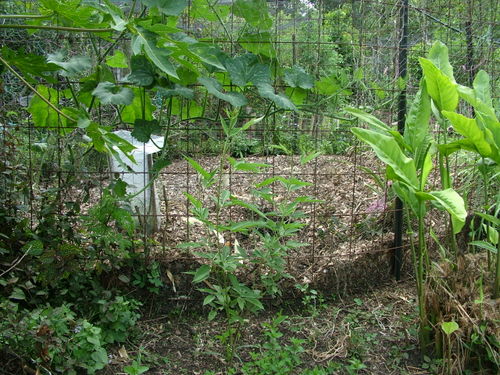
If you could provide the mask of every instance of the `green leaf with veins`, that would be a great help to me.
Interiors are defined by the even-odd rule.
[[[153,118],[152,113],[155,109],[151,102],[150,95],[145,95],[144,98],[145,99],[144,104],[141,98],[141,88],[133,88],[134,98],[131,104],[124,107],[121,114],[122,121],[126,123],[133,124],[136,119],[143,119],[143,110],[142,106],[144,105],[144,120],[152,120]]]
[[[136,55],[141,54],[143,50],[146,55],[156,67],[165,73],[175,78],[179,78],[173,65],[169,60],[169,56],[173,53],[169,49],[156,47],[157,39],[158,35],[147,30],[139,26],[136,27],[137,34],[132,37],[132,50]]]
[[[101,82],[97,86],[92,93],[92,95],[96,96],[101,102],[103,104],[128,105],[132,103],[134,97],[134,93],[131,89],[118,86],[110,82]]]
[[[261,84],[256,88],[258,88],[258,92],[261,97],[271,100],[277,107],[283,109],[296,111],[298,109],[289,98],[282,94],[276,94],[273,87],[269,84]]]
[[[217,13],[220,18],[225,19],[229,15],[230,11],[230,6],[226,5],[221,5],[215,4],[210,7],[208,0],[192,0],[191,4],[190,15],[194,19],[198,18],[202,18],[213,22],[218,21]]]
[[[162,13],[168,16],[177,16],[181,14],[183,10],[187,7],[189,1],[185,0],[140,0],[144,5],[150,7],[155,7]]]
[[[139,141],[145,143],[149,141],[153,133],[157,133],[161,131],[161,127],[157,120],[147,121],[149,120],[136,119],[134,124],[134,128],[131,135]]]
[[[226,58],[223,62],[226,69],[229,72],[232,82],[239,87],[245,87],[248,83],[252,83],[256,86],[263,84],[271,84],[271,78],[269,66],[259,63],[256,55],[250,54],[246,54],[232,58]]]
[[[206,88],[209,93],[220,99],[228,102],[235,107],[239,107],[243,106],[247,104],[247,100],[243,94],[235,92],[230,92],[224,93],[220,90],[222,90],[222,85],[216,80],[212,78],[206,77],[200,77],[197,81],[201,84]]]
[[[148,59],[143,55],[135,55],[137,56],[132,56],[130,64],[131,66],[131,73],[125,78],[126,82],[129,82],[137,86],[141,86],[145,87],[150,86],[154,83],[155,77],[154,71],[152,66]]]
[[[296,87],[304,89],[312,89],[314,86],[314,78],[310,74],[306,73],[304,69],[298,66],[294,66],[290,69],[286,69],[284,72],[284,80],[286,84],[292,87]]]
[[[175,84],[173,88],[159,88],[157,93],[164,97],[168,97],[179,96],[183,97],[187,99],[194,99],[194,90],[191,89],[180,85],[179,84]]]
[[[106,64],[111,67],[116,68],[128,68],[127,59],[126,55],[121,51],[120,50],[116,50],[114,54],[111,56],[106,57]]]
[[[248,24],[260,30],[269,30],[272,26],[272,18],[270,17],[266,0],[235,0],[233,7],[233,12],[236,16],[244,18]]]
[[[66,60],[65,52],[59,51],[52,54],[48,54],[47,62],[55,64],[64,69],[64,70],[60,75],[69,77],[73,76],[78,75],[88,70],[92,67],[92,62],[90,57],[84,56],[73,56]]]
[[[38,80],[34,77],[40,77],[51,83],[54,83],[58,80],[50,73],[60,70],[59,66],[53,63],[49,63],[45,57],[34,54],[27,54],[20,51],[16,51],[12,50],[7,47],[3,47],[1,50],[2,57],[10,64],[14,66],[22,72],[26,79],[31,83],[38,83]]]
[[[241,36],[238,42],[244,49],[257,55],[262,55],[271,58],[276,58],[277,54],[275,48],[274,50],[271,34],[267,32],[261,33],[246,33]]]
[[[55,110],[39,97],[36,95],[31,98],[28,110],[31,113],[33,122],[36,127],[45,127],[53,129],[58,127],[59,121],[60,119],[62,123],[65,119],[58,114]],[[57,108],[59,106],[58,99],[58,94],[57,90],[41,85],[36,87],[38,93],[39,93]]]

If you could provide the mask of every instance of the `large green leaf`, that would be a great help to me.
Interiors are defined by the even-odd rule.
[[[459,233],[464,226],[467,215],[463,198],[455,191],[452,189],[447,189],[440,191],[433,191],[429,193],[451,216],[453,224],[454,234]]]
[[[491,89],[490,84],[490,79],[488,74],[484,70],[480,70],[477,74],[473,82],[474,91],[477,97],[488,106],[492,107]]]
[[[314,78],[311,74],[306,73],[304,69],[298,66],[294,66],[290,69],[286,69],[284,72],[284,80],[286,84],[294,88],[311,89],[314,87]]]
[[[118,86],[110,82],[101,82],[94,90],[91,94],[100,99],[102,104],[128,105],[132,103],[134,96],[134,94],[132,90],[128,88]]]
[[[269,84],[261,84],[257,87],[259,95],[264,98],[271,100],[276,106],[276,107],[284,109],[289,110],[297,111],[297,108],[290,99],[283,94],[276,94],[273,87]]]
[[[456,82],[455,81],[453,73],[453,68],[449,61],[448,50],[447,46],[440,41],[436,41],[432,46],[429,52],[428,59],[442,72],[448,77],[449,77],[452,82]]]
[[[356,108],[350,107],[346,107],[345,111],[353,115],[359,119],[367,123],[374,129],[378,131],[387,132],[391,131],[391,128],[383,122],[376,117],[361,110]]]
[[[241,17],[245,19],[247,23],[256,28],[263,31],[268,30],[272,27],[272,19],[269,13],[266,0],[235,0],[233,7],[233,12],[236,16]]]
[[[417,176],[414,160],[407,157],[402,151],[397,141],[391,136],[385,135],[372,130],[360,128],[351,128],[352,132],[361,140],[370,145],[380,160],[392,168],[401,181],[405,182],[409,186],[416,190],[417,190],[419,186]]]
[[[189,45],[189,51],[201,60],[202,62],[220,70],[225,70],[225,68],[221,61],[225,59],[226,56],[222,50],[218,46],[206,43],[196,43]]]
[[[415,153],[421,143],[425,141],[429,132],[429,126],[431,111],[431,105],[429,96],[428,96],[424,80],[422,80],[420,89],[413,100],[409,111],[406,118],[404,133],[404,138],[405,142],[410,148],[413,153]]]
[[[159,48],[156,44],[158,35],[147,30],[140,26],[136,26],[136,30],[137,34],[132,37],[132,49],[135,55],[141,54],[142,50],[144,51],[146,55],[156,67],[165,73],[175,78],[179,78],[173,65],[169,60],[169,56],[173,53],[171,50],[164,48]]]
[[[162,13],[166,15],[175,16],[180,15],[185,8],[186,8],[188,4],[188,0],[140,0],[144,5],[150,7],[155,7]]]
[[[269,32],[261,32],[257,33],[245,33],[237,40],[244,49],[257,55],[262,55],[269,58],[276,58],[277,54],[275,49],[273,45],[273,38]]]
[[[45,57],[39,55],[26,53],[12,50],[7,47],[3,47],[1,50],[2,57],[22,72],[24,76],[29,82],[34,84],[38,83],[37,77],[42,78],[48,82],[54,83],[58,80],[50,73],[60,70],[59,66],[53,63],[49,63]]]
[[[131,66],[131,71],[129,75],[125,79],[126,81],[131,83],[137,86],[141,86],[145,87],[150,86],[154,83],[155,77],[154,71],[152,66],[148,59],[143,55],[136,55],[132,56],[130,64]]]
[[[36,127],[45,127],[53,129],[57,128],[60,124],[59,121],[65,122],[64,118],[59,116],[57,112],[38,96],[35,95],[31,98],[28,110],[31,113],[33,122]],[[57,108],[59,105],[59,93],[54,89],[41,85],[36,87],[38,93],[39,93]]]
[[[164,88],[162,87],[158,88],[158,94],[162,96],[163,97],[168,97],[179,96],[188,99],[194,99],[194,90],[191,89],[187,87],[177,84],[170,88]]]
[[[230,11],[230,5],[220,5],[214,2],[209,1],[205,0],[192,0],[191,3],[190,16],[194,18],[202,18],[213,22],[218,21],[218,15],[221,19],[225,19],[229,15]]]
[[[159,125],[158,121],[154,120],[148,121],[149,120],[136,119],[134,124],[134,128],[131,135],[139,141],[145,143],[149,141],[153,133],[158,133],[162,130],[160,125]]]
[[[256,86],[262,84],[271,83],[271,77],[269,69],[269,66],[258,63],[257,55],[249,54],[244,55],[231,58],[226,58],[223,62],[226,69],[229,73],[232,81],[235,85],[242,87],[246,86],[248,83],[252,83]]]
[[[150,95],[141,95],[142,88],[133,88],[134,98],[131,104],[124,107],[121,113],[121,117],[123,122],[133,124],[136,119],[152,120],[153,118],[152,114],[155,109],[151,102]],[[145,99],[144,102],[141,98]],[[142,110],[144,105],[144,111]]]
[[[121,51],[120,50],[116,50],[112,56],[108,56],[106,59],[106,64],[111,67],[116,68],[128,68],[127,59],[126,55]]]
[[[492,149],[490,145],[485,139],[484,134],[477,124],[475,119],[471,119],[464,116],[455,112],[443,111],[442,113],[445,117],[449,119],[455,131],[471,141],[474,145],[477,151],[481,156],[486,157],[491,157]]]
[[[247,100],[243,94],[235,92],[225,92],[227,93],[222,92],[222,85],[216,80],[212,78],[208,77],[201,77],[197,80],[201,84],[206,88],[209,93],[220,99],[228,102],[232,105],[236,107],[240,107],[246,105]]]
[[[456,86],[457,86],[451,79],[436,67],[433,62],[427,59],[421,58],[419,60],[424,73],[427,90],[429,94],[440,111],[441,110],[454,111],[458,104],[458,94]]]
[[[48,62],[53,63],[59,66],[65,70],[60,75],[71,77],[72,76],[78,75],[88,70],[92,67],[92,62],[90,57],[84,56],[74,56],[67,59],[64,52],[60,51],[48,55]]]

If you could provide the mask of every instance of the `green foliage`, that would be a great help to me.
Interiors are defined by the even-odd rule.
[[[120,87],[110,82],[100,82],[91,94],[95,96],[100,99],[101,103],[104,104],[127,105],[131,104],[134,96],[132,89]]]

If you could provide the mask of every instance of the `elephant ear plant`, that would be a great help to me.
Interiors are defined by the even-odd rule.
[[[392,187],[398,196],[418,219],[418,246],[412,246],[412,250],[417,284],[418,302],[420,322],[419,338],[422,347],[427,348],[430,342],[430,328],[425,303],[425,282],[430,266],[429,258],[427,253],[425,217],[428,210],[428,203],[432,202],[435,206],[448,212],[453,223],[453,231],[455,235],[462,229],[467,215],[463,199],[457,192],[450,188],[439,190],[431,190],[427,189],[428,178],[434,167],[432,158],[438,149],[429,132],[429,127],[431,112],[431,102],[426,83],[423,79],[419,90],[412,104],[405,123],[405,131],[402,135],[372,115],[350,107],[346,111],[370,125],[368,129],[360,128],[353,128],[352,132],[361,140],[371,146],[377,156],[386,166],[386,177],[393,182]]]
[[[426,292],[425,285],[430,269],[430,264],[425,241],[426,235],[425,216],[429,208],[429,203],[448,212],[451,231],[449,250],[443,247],[441,257],[452,260],[459,256],[455,236],[464,226],[467,215],[463,198],[453,189],[448,158],[454,152],[461,150],[475,153],[482,161],[477,167],[484,179],[485,191],[492,191],[496,201],[492,206],[488,200],[489,194],[485,194],[485,207],[497,207],[493,211],[498,212],[500,197],[498,190],[489,186],[498,186],[500,159],[499,154],[500,126],[493,107],[488,75],[482,71],[478,73],[471,88],[457,84],[453,76],[453,69],[448,60],[448,50],[442,43],[436,42],[431,49],[428,58],[420,58],[423,75],[420,87],[407,114],[403,135],[372,115],[350,107],[346,111],[369,125],[367,129],[353,127],[352,132],[362,141],[370,145],[378,157],[386,166],[386,177],[393,182],[392,187],[411,213],[418,219],[418,245],[412,247],[417,287],[420,323],[420,341],[423,349],[429,349],[432,321],[426,309]],[[493,297],[497,298],[499,294],[500,262],[498,247],[498,232],[494,224],[499,222],[496,215],[477,214],[484,220],[487,236],[487,241],[476,241],[471,244],[497,254],[495,283]],[[441,190],[431,191],[427,188],[428,178],[434,167],[433,160],[437,160],[441,182]],[[473,107],[475,118],[470,118],[456,112],[461,98]],[[431,115],[442,131],[434,138],[430,131]],[[449,141],[447,133],[450,125],[458,136]]]

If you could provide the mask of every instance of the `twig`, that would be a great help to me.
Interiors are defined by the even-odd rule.
[[[26,256],[29,252],[31,250],[32,246],[30,246],[26,251],[18,260],[14,262],[14,264],[5,271],[0,274],[0,277],[2,277],[16,267]]]
[[[59,31],[78,32],[106,33],[115,31],[114,29],[108,28],[85,28],[67,27],[61,26],[39,25],[32,25],[10,24],[1,24],[0,28],[19,29],[26,29],[55,30]]]

